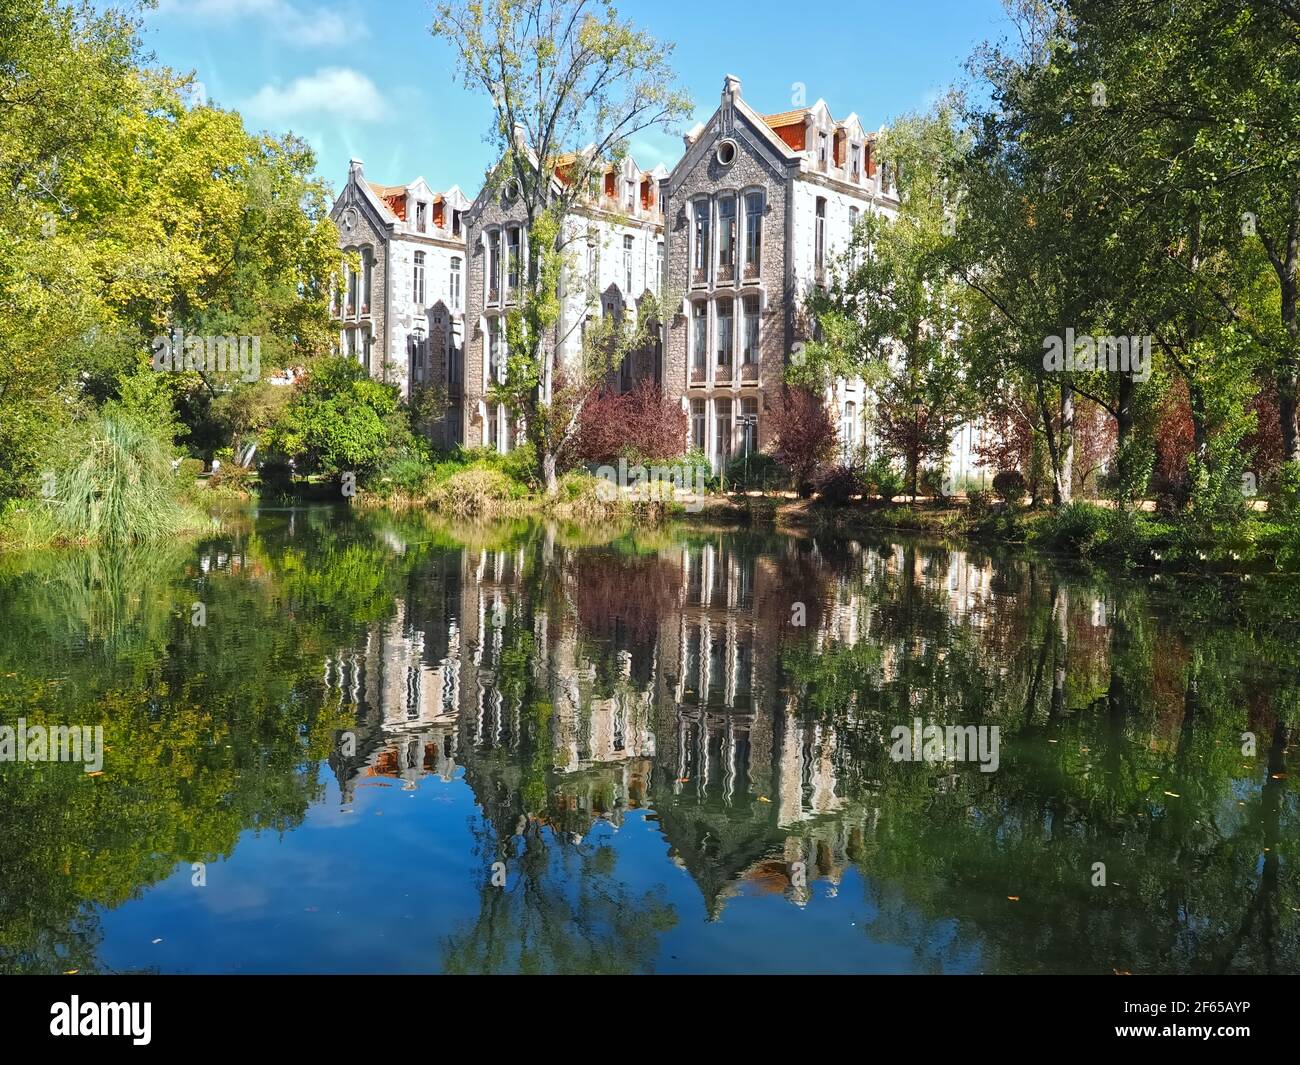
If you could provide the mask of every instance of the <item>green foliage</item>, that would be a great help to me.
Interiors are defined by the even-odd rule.
[[[268,450],[287,459],[293,459],[300,473],[321,473],[336,477],[345,472],[355,472],[364,483],[388,460],[410,449],[410,431],[398,406],[398,388],[372,379],[358,362],[342,357],[319,360],[306,379],[297,386],[294,396],[268,431]]]

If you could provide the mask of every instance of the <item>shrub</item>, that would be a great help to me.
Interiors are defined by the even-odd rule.
[[[582,410],[572,453],[580,461],[599,464],[612,464],[621,456],[639,461],[675,458],[683,453],[688,429],[688,418],[681,405],[670,400],[659,387],[647,378],[626,394],[608,389],[600,389],[586,401]]]
[[[906,490],[904,475],[892,466],[888,458],[883,456],[878,456],[869,463],[862,472],[862,479],[866,490],[881,496],[886,504]]]
[[[452,474],[436,484],[431,495],[431,502],[435,507],[457,515],[466,516],[490,513],[523,496],[526,490],[500,470],[471,465]]]
[[[727,485],[742,490],[778,490],[786,486],[790,479],[790,471],[778,463],[771,455],[756,451],[747,457],[741,456],[732,459],[728,465],[726,475]]]
[[[293,471],[288,463],[279,461],[269,461],[261,464],[258,468],[261,492],[269,497],[279,497],[291,494],[293,482]]]
[[[1020,502],[1026,493],[1028,486],[1024,477],[1018,470],[1000,470],[994,475],[992,483],[993,491],[1005,502],[1012,504]]]
[[[776,461],[790,469],[794,485],[800,496],[806,498],[812,489],[812,476],[817,468],[832,458],[837,442],[837,434],[829,412],[820,396],[805,388],[788,385],[777,398],[770,410],[770,424],[772,431],[772,454]]]
[[[135,419],[97,418],[74,428],[58,450],[61,460],[54,470],[54,494],[48,506],[57,539],[115,544],[156,540],[202,524],[201,517],[181,502],[180,484],[172,472],[170,447]]]
[[[968,512],[971,518],[978,521],[988,516],[993,508],[993,500],[991,494],[982,490],[976,490],[968,493]]]
[[[860,472],[850,467],[841,464],[828,467],[818,473],[814,480],[814,488],[822,502],[834,505],[843,505],[849,503],[853,497],[862,493],[862,480]]]

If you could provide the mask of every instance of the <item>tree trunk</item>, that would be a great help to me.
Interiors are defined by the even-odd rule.
[[[542,451],[542,471],[546,498],[555,498],[558,494],[557,455],[553,450],[548,448]]]
[[[1300,462],[1300,391],[1295,364],[1289,361],[1278,370],[1276,377],[1277,399],[1283,448],[1284,461]]]
[[[1059,495],[1061,503],[1070,503],[1073,498],[1072,486],[1073,480],[1074,442],[1073,438],[1074,416],[1074,401],[1072,388],[1067,384],[1063,384],[1061,390],[1060,408],[1059,473]]]
[[[1131,438],[1134,420],[1133,403],[1136,387],[1130,375],[1121,373],[1119,380],[1116,414],[1117,431],[1116,444],[1116,468],[1113,483],[1120,490],[1115,494],[1121,502],[1126,503],[1130,501],[1130,494],[1133,462],[1128,445]]]

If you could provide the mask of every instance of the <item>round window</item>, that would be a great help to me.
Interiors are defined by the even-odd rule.
[[[724,166],[729,166],[734,161],[736,153],[736,146],[734,142],[730,140],[725,140],[719,143],[716,152],[717,161]]]

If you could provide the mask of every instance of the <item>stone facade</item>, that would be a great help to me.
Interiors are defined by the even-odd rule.
[[[430,435],[443,446],[455,442],[460,423],[466,247],[463,219],[470,204],[458,188],[435,193],[421,177],[404,186],[382,186],[366,181],[361,161],[351,161],[347,183],[331,209],[344,251],[356,253],[360,263],[346,265],[335,296],[334,312],[340,336],[340,351],[360,360],[375,378],[397,384],[405,398],[421,387],[435,385],[447,391],[448,416],[429,425]]]
[[[896,216],[899,202],[891,168],[876,158],[876,139],[854,114],[836,121],[825,103],[764,116],[743,100],[740,80],[728,75],[714,115],[686,134],[684,155],[672,170],[643,170],[630,158],[604,169],[564,222],[569,258],[562,281],[560,321],[549,343],[559,346],[559,366],[575,367],[582,350],[583,323],[592,317],[638,311],[649,293],[659,298],[663,317],[657,342],[610,373],[609,384],[624,391],[649,378],[682,407],[689,419],[687,446],[705,451],[715,471],[749,451],[765,449],[771,443],[770,404],[801,344],[813,338],[805,308],[810,292],[829,283],[859,219],[871,211]],[[341,349],[366,363],[374,376],[399,384],[404,396],[420,385],[437,384],[448,394],[447,416],[429,427],[434,442],[510,450],[523,436],[502,405],[488,402],[492,374],[503,379],[506,362],[505,320],[528,260],[525,206],[510,182],[490,182],[471,204],[456,188],[439,195],[420,179],[405,186],[383,187],[366,181],[356,160],[332,212],[344,246],[364,257],[360,280],[344,277],[338,307]],[[846,461],[869,440],[873,398],[859,379],[839,379],[825,392]],[[956,480],[977,473],[978,427],[968,427],[954,441],[948,467]],[[424,271],[423,293],[416,279],[417,255]],[[367,270],[372,300],[365,300]]]
[[[727,77],[716,113],[686,136],[686,153],[666,180],[667,290],[672,305],[666,340],[666,387],[669,395],[680,400],[690,419],[691,446],[704,450],[717,471],[734,456],[767,446],[771,436],[765,412],[773,390],[781,384],[791,353],[812,334],[801,308],[812,287],[826,282],[837,256],[847,248],[856,220],[866,211],[896,212],[897,200],[872,161],[873,140],[854,115],[837,123],[822,100],[810,108],[769,116],[758,115],[743,99],[739,79]],[[856,445],[864,398],[860,381],[839,381],[827,394],[837,421],[843,428],[846,448]]]
[[[665,170],[643,171],[629,158],[620,164],[606,168],[592,194],[585,197],[563,222],[568,258],[561,280],[561,316],[549,343],[560,352],[557,361],[560,367],[576,367],[582,351],[582,323],[589,317],[636,312],[648,292],[658,295],[663,236],[659,189]],[[505,317],[515,302],[528,260],[526,209],[511,181],[485,188],[466,213],[468,253],[463,440],[468,444],[508,452],[521,438],[522,426],[512,423],[503,405],[488,400],[493,374],[502,381],[507,361]],[[661,380],[661,367],[657,351],[636,352],[611,375],[609,385],[626,390],[645,377]]]

